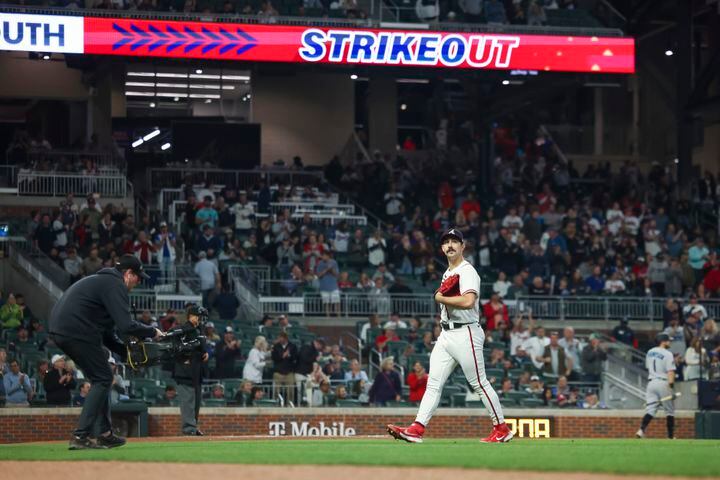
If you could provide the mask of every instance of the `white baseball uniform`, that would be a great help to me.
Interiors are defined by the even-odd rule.
[[[659,347],[654,347],[646,354],[646,367],[649,373],[648,378],[649,381],[646,390],[646,413],[654,417],[659,407],[663,407],[667,415],[674,416],[674,405],[673,400],[669,400],[661,401],[661,398],[666,398],[673,394],[668,382],[668,372],[676,370],[673,354],[670,350]]]
[[[503,413],[497,394],[486,378],[484,365],[483,350],[485,335],[479,323],[480,313],[479,300],[480,278],[474,267],[464,259],[456,268],[446,270],[442,277],[443,281],[452,275],[459,274],[459,288],[461,295],[470,292],[476,293],[477,297],[475,304],[471,309],[459,309],[441,305],[441,322],[450,328],[443,329],[431,354],[427,386],[415,421],[426,426],[440,403],[443,386],[459,363],[468,381],[475,392],[479,394],[495,425],[504,423]]]

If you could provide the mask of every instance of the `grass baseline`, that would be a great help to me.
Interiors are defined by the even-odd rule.
[[[443,467],[473,469],[585,472],[624,474],[720,477],[720,440],[547,439],[537,440],[517,439],[508,444],[481,444],[475,439],[428,439],[422,444],[409,444],[388,439],[359,438],[335,441],[326,439],[213,441],[169,442],[155,441],[129,442],[125,447],[109,450],[68,451],[66,443],[45,443],[0,445],[0,460],[57,461],[87,460],[106,461],[294,465],[341,465]]]

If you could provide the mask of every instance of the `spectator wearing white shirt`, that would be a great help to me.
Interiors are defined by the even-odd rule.
[[[510,334],[510,355],[514,357],[523,356],[525,352],[522,350],[522,346],[530,337],[530,330],[524,327],[522,313],[515,318],[512,330]],[[531,316],[530,319],[530,328],[533,328],[533,321]],[[519,355],[519,350],[522,355]]]
[[[363,345],[371,345],[370,339],[368,338],[370,333],[371,329],[376,328],[380,328],[380,319],[377,314],[373,314],[369,316],[369,321],[362,326],[360,332],[360,339]]]
[[[500,297],[505,298],[507,295],[508,289],[510,288],[511,284],[507,279],[505,272],[500,271],[498,275],[498,279],[494,282],[493,287],[493,292],[498,294]]]
[[[609,232],[614,236],[615,236],[619,233],[624,221],[624,215],[622,211],[618,202],[614,202],[611,208],[606,211],[606,219]]]
[[[385,209],[387,217],[396,218],[400,215],[401,211],[401,207],[404,203],[404,196],[401,192],[397,192],[395,184],[390,184],[389,188],[389,192],[384,195]]]
[[[558,343],[565,351],[566,357],[572,360],[573,375],[580,374],[580,356],[582,349],[582,345],[580,341],[574,337],[575,333],[573,327],[565,327],[563,331],[563,338],[559,339]]]
[[[514,233],[522,229],[524,223],[522,219],[517,215],[517,210],[514,208],[510,208],[508,213],[503,219],[502,223],[502,227],[506,228],[510,230]]]
[[[264,336],[257,336],[254,341],[254,346],[249,352],[247,360],[243,369],[243,378],[257,384],[262,383],[263,377],[263,373],[268,355],[268,344]]]
[[[707,311],[704,306],[699,304],[697,295],[693,293],[689,297],[689,303],[683,307],[682,313],[684,318],[686,318],[694,313],[699,315],[699,319],[702,323],[708,316]]]
[[[543,354],[546,346],[550,345],[550,339],[545,336],[545,329],[541,326],[536,326],[535,331],[535,336],[531,337],[524,342],[521,348],[537,369],[542,369],[544,365],[544,359]]]
[[[389,328],[395,330],[400,329],[404,329],[408,328],[407,323],[400,319],[398,312],[393,312],[390,316],[389,321],[384,324],[383,329],[388,329]]]
[[[625,292],[626,288],[625,284],[621,278],[620,272],[615,272],[610,278],[606,280],[604,287],[604,291],[610,294],[616,294]]]
[[[254,227],[253,221],[255,217],[255,209],[248,201],[246,192],[240,191],[238,202],[230,209],[235,216],[235,225],[236,235],[244,239],[248,238]]]
[[[385,250],[388,248],[385,240],[382,236],[382,231],[377,229],[372,237],[367,240],[368,253],[368,260],[370,264],[377,267],[382,263],[385,263]]]
[[[684,358],[685,365],[683,373],[685,381],[696,380],[700,379],[701,375],[701,366],[702,368],[702,379],[708,379],[709,358],[706,349],[702,347],[702,341],[700,337],[695,337],[692,341],[691,345],[687,348]]]
[[[350,234],[347,228],[346,222],[341,222],[338,228],[335,232],[335,237],[333,243],[333,248],[336,253],[347,253],[350,239]]]
[[[626,208],[625,215],[623,221],[623,229],[625,233],[633,237],[637,236],[639,230],[640,224],[640,218],[637,216],[635,214],[631,208]]]
[[[417,0],[416,2],[415,9],[417,17],[422,21],[435,21],[438,19],[440,11],[439,0]]]
[[[212,303],[210,298],[214,293],[220,289],[221,283],[220,273],[216,264],[207,259],[207,254],[202,250],[198,255],[199,259],[194,268],[194,272],[200,277],[201,289],[203,300],[203,306],[209,310]]]

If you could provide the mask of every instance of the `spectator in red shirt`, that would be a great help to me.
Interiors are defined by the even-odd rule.
[[[341,272],[339,277],[338,284],[338,288],[341,290],[346,290],[351,289],[355,287],[355,285],[353,282],[349,281],[349,273],[347,272]]]
[[[317,265],[324,250],[323,245],[317,241],[317,235],[310,235],[303,249],[303,257],[305,264],[305,272],[314,272]]]
[[[440,184],[438,191],[438,199],[440,208],[449,210],[454,207],[454,196],[453,189],[447,181],[445,181]]]
[[[375,341],[376,349],[381,352],[387,352],[387,348],[386,344],[390,341],[398,341],[399,338],[393,328],[386,328],[383,334],[378,336]]]
[[[468,194],[467,198],[462,202],[461,208],[466,218],[470,218],[470,213],[475,212],[479,216],[481,212],[481,207],[475,196],[475,193],[471,191]]]
[[[501,297],[497,293],[493,293],[489,302],[483,305],[483,314],[486,320],[486,330],[494,330],[498,325],[497,321],[503,321],[509,328],[510,326],[508,308],[502,301]],[[495,315],[501,315],[498,317]]]
[[[714,261],[712,267],[706,274],[704,279],[703,284],[706,290],[713,296],[717,296],[718,292],[720,288],[720,263]]]
[[[427,373],[421,362],[416,361],[413,366],[413,371],[407,377],[407,383],[410,389],[409,398],[409,402],[420,402],[426,390],[428,377]]]

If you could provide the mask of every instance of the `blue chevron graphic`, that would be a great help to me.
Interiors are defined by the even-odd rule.
[[[147,23],[147,29],[143,29],[139,24],[131,23],[127,29],[113,22],[113,29],[122,37],[113,44],[112,49],[117,50],[127,47],[132,53],[146,46],[148,53],[164,49],[165,53],[170,53],[183,46],[184,54],[196,51],[201,55],[206,55],[217,50],[218,55],[225,55],[231,52],[236,56],[240,56],[257,45],[257,40],[239,27],[232,31],[222,28],[215,32],[202,25],[198,31],[185,25],[182,29],[168,25]]]

